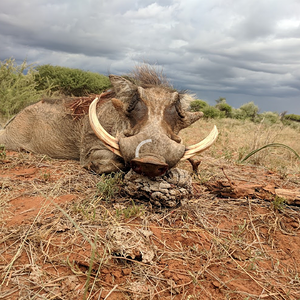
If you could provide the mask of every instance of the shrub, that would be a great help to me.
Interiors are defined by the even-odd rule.
[[[300,115],[292,114],[288,114],[284,116],[284,120],[285,119],[293,121],[300,122]]]
[[[14,59],[10,58],[0,62],[0,100],[1,98],[0,107],[0,112],[4,117],[9,117],[17,113],[26,106],[39,100],[40,96],[41,98],[42,91],[37,91],[36,88],[37,84],[35,80],[36,72],[32,65],[27,64],[25,59],[21,65],[17,65]]]
[[[39,73],[36,77],[36,80],[38,84],[37,89],[42,90],[48,88],[50,84],[52,92],[58,91],[65,95],[78,96],[82,96],[88,94],[97,94],[110,87],[110,83],[109,78],[105,76],[100,74],[82,70],[50,65],[41,65],[36,67]]]
[[[237,109],[232,109],[231,116],[232,118],[240,120],[244,120],[246,119],[246,115],[245,115],[244,111],[239,108]]]
[[[257,115],[259,109],[258,106],[255,105],[254,102],[250,102],[245,104],[240,107],[240,111],[241,109],[243,113],[246,119],[247,118],[248,118],[254,121]]]
[[[206,106],[208,107],[203,108],[204,117],[209,118],[221,118],[225,116],[224,112],[222,112],[215,107],[211,106]]]
[[[217,104],[216,107],[218,109],[222,112],[224,112],[226,118],[227,117],[231,117],[232,113],[232,107],[228,104],[225,102],[221,102]]]
[[[195,100],[190,103],[191,112],[192,111],[194,112],[199,111],[203,111],[203,109],[209,106],[204,100]]]
[[[259,121],[262,121],[268,125],[272,125],[273,124],[278,123],[280,122],[280,118],[278,114],[279,113],[271,112],[265,112],[263,113],[258,115],[259,119]]]

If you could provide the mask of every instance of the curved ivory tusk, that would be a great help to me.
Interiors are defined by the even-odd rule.
[[[218,131],[216,126],[214,126],[214,127],[210,133],[205,139],[198,143],[187,147],[186,148],[184,156],[179,160],[182,161],[188,159],[202,152],[210,147],[216,140],[218,135]]]
[[[117,155],[122,157],[119,147],[118,140],[114,137],[109,134],[102,126],[99,121],[97,116],[96,107],[99,100],[97,96],[90,105],[89,108],[89,121],[92,128],[97,137],[104,143],[107,148]],[[102,93],[99,97],[101,98]]]

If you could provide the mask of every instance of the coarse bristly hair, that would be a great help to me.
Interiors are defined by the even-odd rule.
[[[162,86],[168,88],[172,90],[174,89],[173,87],[168,80],[163,72],[163,68],[159,69],[157,66],[148,64],[147,63],[143,63],[143,64],[136,65],[132,71],[127,75],[129,79],[133,81],[136,84],[140,86]]]
[[[135,66],[133,70],[129,74],[124,76],[127,79],[135,84],[146,88],[156,86],[160,86],[175,92],[176,90],[181,96],[181,104],[184,110],[188,110],[190,107],[190,103],[195,100],[195,94],[190,94],[187,90],[183,90],[179,91],[173,87],[173,86],[167,78],[163,71],[163,68],[160,68],[155,65],[151,65],[147,63],[143,63]]]

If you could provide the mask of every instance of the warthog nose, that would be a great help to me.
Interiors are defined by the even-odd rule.
[[[162,162],[155,157],[147,156],[146,157],[140,158],[135,158],[131,160],[131,168],[137,173],[148,177],[152,177],[161,176],[167,171],[169,167],[166,163]]]

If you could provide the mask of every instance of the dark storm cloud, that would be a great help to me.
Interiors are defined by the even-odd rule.
[[[20,61],[26,60],[40,64],[53,64],[95,71],[105,74],[113,73],[120,74],[127,72],[138,63],[144,61],[162,66],[173,84],[179,89],[188,89],[199,98],[206,100],[212,104],[220,97],[226,97],[228,103],[236,107],[253,100],[262,110],[280,111],[287,110],[300,114],[300,53],[300,1],[288,0],[284,2],[275,0],[253,1],[244,0],[236,1],[163,0],[159,1],[147,0],[90,0],[86,1],[56,0],[1,0],[0,5],[0,60],[13,57]]]

